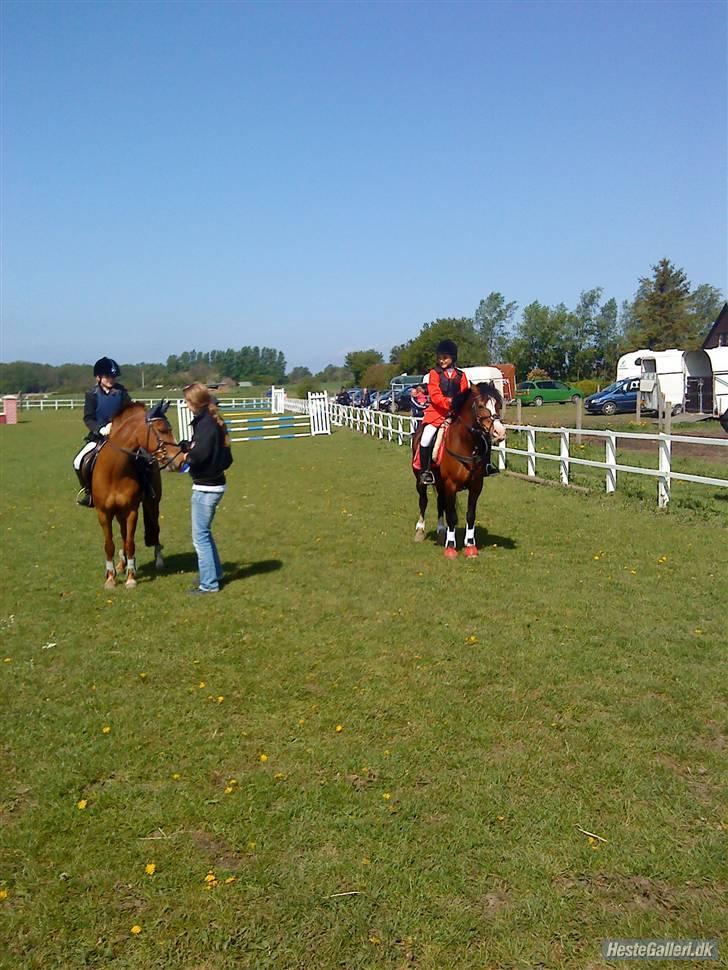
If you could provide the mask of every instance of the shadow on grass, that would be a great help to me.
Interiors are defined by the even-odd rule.
[[[237,581],[247,579],[253,576],[277,571],[283,567],[283,561],[276,559],[270,559],[244,563],[238,562],[226,561],[222,563],[225,586]],[[165,569],[159,573],[155,568],[153,560],[146,562],[138,568],[138,576],[153,579],[176,573],[197,573],[197,558],[194,552],[165,556]]]
[[[517,548],[517,543],[509,537],[504,537],[490,532],[486,529],[476,525],[476,544],[479,548],[496,547],[509,550],[513,550]],[[445,532],[440,533],[439,540],[437,530],[429,530],[426,534],[426,539],[437,545],[444,546]],[[459,550],[464,544],[464,527],[457,526],[456,533],[458,548]]]

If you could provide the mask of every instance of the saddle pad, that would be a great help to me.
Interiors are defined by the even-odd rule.
[[[447,419],[444,424],[438,428],[433,447],[432,465],[436,467],[440,462],[442,451],[444,445],[445,433],[451,422]],[[420,471],[422,466],[420,458],[420,447],[418,443],[417,450],[412,463],[413,471]]]

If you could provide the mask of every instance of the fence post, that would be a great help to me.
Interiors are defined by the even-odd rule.
[[[529,426],[526,430],[527,442],[527,449],[528,455],[527,457],[528,469],[527,473],[529,477],[536,477],[535,430]]]
[[[577,445],[582,445],[582,436],[581,432],[582,426],[582,398],[580,397],[575,401],[576,415],[576,427],[577,431],[576,436],[576,441]]]
[[[670,488],[671,482],[670,478],[671,462],[671,441],[669,437],[661,433],[658,445],[659,451],[659,468],[660,476],[658,479],[658,504],[660,508],[666,508],[669,503],[670,497]]]
[[[506,469],[506,444],[505,440],[499,443],[497,447],[498,453],[498,466],[500,472]]]
[[[569,485],[570,455],[569,448],[569,430],[562,427],[560,430],[560,476],[562,485]]]
[[[641,423],[641,389],[638,389],[636,399],[636,423]]]
[[[522,423],[522,402],[520,398],[517,398],[516,403],[516,423],[519,427]]]
[[[609,432],[605,440],[606,446],[606,452],[605,459],[607,467],[606,474],[606,490],[607,494],[611,494],[616,491],[617,483],[616,456],[616,436],[613,432]]]

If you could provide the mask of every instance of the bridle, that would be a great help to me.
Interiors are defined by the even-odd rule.
[[[492,399],[489,397],[484,399],[481,395],[473,396],[471,407],[471,423],[464,419],[460,412],[452,423],[461,423],[475,440],[476,444],[472,454],[467,456],[457,453],[446,447],[448,453],[459,461],[467,465],[474,466],[479,463],[486,465],[490,460],[492,449],[492,432],[498,416],[497,412],[493,413],[486,409],[483,402],[483,409],[487,411],[485,416],[479,412],[479,402]],[[488,421],[489,425],[485,427],[483,421]]]
[[[166,449],[168,443],[163,440],[153,422],[160,420],[164,421],[167,426],[170,426],[164,417],[148,417],[144,420],[147,426],[147,432],[146,447],[137,449],[135,457],[142,458],[149,464],[156,461],[162,471],[165,469],[182,453],[182,449],[176,442],[172,442],[178,451],[170,457]],[[149,450],[149,445],[150,431],[153,431],[156,439],[156,448],[152,451]]]

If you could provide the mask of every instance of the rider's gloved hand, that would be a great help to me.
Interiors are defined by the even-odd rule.
[[[107,424],[100,428],[98,433],[103,436],[108,436],[110,432],[112,427],[111,423],[107,423]]]

